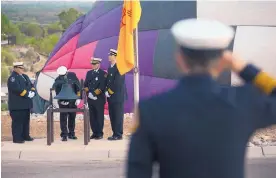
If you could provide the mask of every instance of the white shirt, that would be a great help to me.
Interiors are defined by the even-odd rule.
[[[114,65],[117,63],[113,63],[115,64],[111,64],[111,68],[115,66]]]

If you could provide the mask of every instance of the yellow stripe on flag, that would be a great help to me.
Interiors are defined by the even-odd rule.
[[[140,18],[142,9],[141,11],[140,1],[138,0],[131,1],[125,0],[124,3],[122,13],[121,21],[119,38],[117,50],[117,66],[120,73],[122,75],[128,72],[133,69],[134,65],[134,48],[133,31],[138,25]]]

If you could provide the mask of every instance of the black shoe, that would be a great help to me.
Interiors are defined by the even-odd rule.
[[[31,141],[35,140],[31,137],[29,137],[24,140],[26,141]]]
[[[113,141],[118,140],[122,140],[122,136],[112,136],[107,138],[109,139],[107,140]]]
[[[62,141],[67,141],[67,137],[62,137]]]
[[[103,139],[103,136],[97,136],[96,135],[95,140],[98,140]]]
[[[78,138],[75,136],[68,136],[69,140],[70,139],[76,140]]]
[[[18,141],[13,141],[13,143],[16,143],[21,144],[25,142],[24,140],[20,140]]]
[[[94,135],[91,135],[90,139],[95,139],[97,136],[93,134]]]

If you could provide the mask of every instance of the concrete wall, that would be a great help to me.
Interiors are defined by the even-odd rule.
[[[197,9],[197,18],[208,18],[215,19],[232,26],[236,26],[236,32],[234,40],[233,51],[238,54],[245,59],[257,65],[266,71],[276,77],[276,1],[239,1],[235,0],[229,1],[214,1],[198,0]],[[242,83],[238,78],[238,77],[233,74],[231,76],[231,81],[232,85],[238,85]]]

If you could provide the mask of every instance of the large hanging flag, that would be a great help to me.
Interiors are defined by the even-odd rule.
[[[124,0],[124,4],[123,5],[121,21],[119,38],[117,50],[117,66],[120,73],[122,75],[128,72],[132,69],[133,69],[135,60],[134,55],[134,47],[133,30],[137,28],[140,18],[141,14],[141,10],[140,1],[138,0],[131,1],[127,0]],[[136,40],[138,40],[138,37],[136,37]]]

